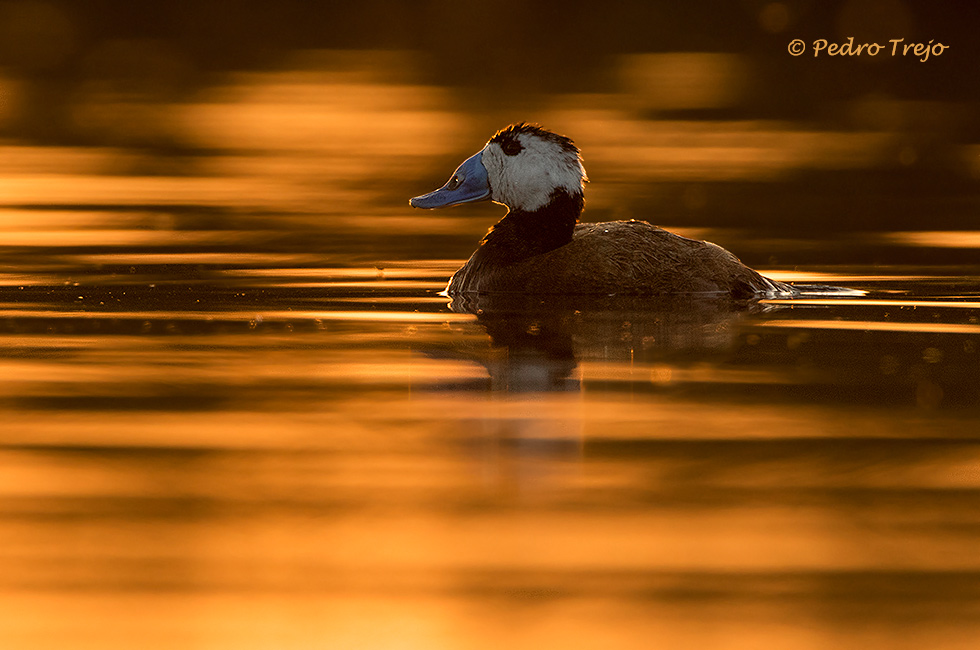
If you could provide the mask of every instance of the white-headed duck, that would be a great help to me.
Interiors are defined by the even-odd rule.
[[[410,200],[412,207],[434,209],[487,199],[510,208],[504,217],[492,227],[468,261],[452,277],[446,290],[449,296],[479,293],[650,295],[689,293],[718,293],[740,298],[797,292],[790,285],[768,279],[740,262],[733,254],[714,244],[682,237],[641,220],[594,223],[578,223],[584,207],[584,186],[587,178],[578,147],[570,139],[534,125],[519,122],[496,133],[481,151],[464,161],[442,188]]]

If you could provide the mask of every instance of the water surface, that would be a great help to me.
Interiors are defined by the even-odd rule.
[[[718,242],[778,280],[847,286],[868,294],[738,304],[701,298],[487,304],[469,312],[438,293],[499,212],[487,205],[434,214],[409,211],[405,199],[437,186],[459,160],[456,141],[477,128],[446,117],[434,88],[374,86],[354,78],[287,76],[244,80],[183,109],[207,153],[190,155],[6,144],[0,198],[0,634],[4,648],[649,648],[969,648],[980,638],[980,407],[980,278],[976,233],[964,226],[965,201],[922,199],[933,210],[929,230],[877,215],[861,229],[792,224],[764,228],[737,222],[765,187],[756,211],[772,217],[803,187],[779,170],[840,165],[850,148],[873,153],[880,138],[824,135],[824,154],[803,146],[814,138],[778,124],[760,141],[758,124],[692,124],[622,119],[615,124],[643,137],[598,145],[589,208],[596,218],[664,206],[669,227]],[[601,118],[558,112],[598,141]],[[690,182],[637,190],[650,173]],[[360,132],[364,102],[378,110],[371,137]],[[276,133],[280,124],[299,125],[288,137]],[[718,197],[745,197],[718,208]]]

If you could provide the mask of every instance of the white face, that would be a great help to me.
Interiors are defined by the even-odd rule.
[[[531,212],[547,204],[553,191],[558,188],[564,188],[570,194],[582,194],[587,177],[580,158],[576,152],[565,149],[559,144],[529,133],[521,133],[516,136],[523,148],[516,155],[507,155],[501,145],[495,142],[488,143],[482,152],[482,162],[487,171],[491,190],[491,199],[512,209]]]

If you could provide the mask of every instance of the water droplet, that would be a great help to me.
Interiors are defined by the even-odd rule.
[[[927,363],[931,363],[933,364],[942,362],[943,356],[943,352],[936,348],[930,347],[923,350],[922,355],[923,360]]]
[[[892,375],[896,373],[900,365],[899,359],[893,355],[883,355],[879,363],[879,368],[882,374],[887,375]]]

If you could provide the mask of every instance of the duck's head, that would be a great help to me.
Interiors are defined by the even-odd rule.
[[[410,205],[417,208],[440,208],[471,202],[490,200],[505,205],[513,211],[533,212],[545,206],[562,194],[581,199],[587,178],[578,149],[571,139],[534,125],[519,123],[507,127],[493,136],[482,150],[463,162],[444,186],[432,192],[410,199]]]

